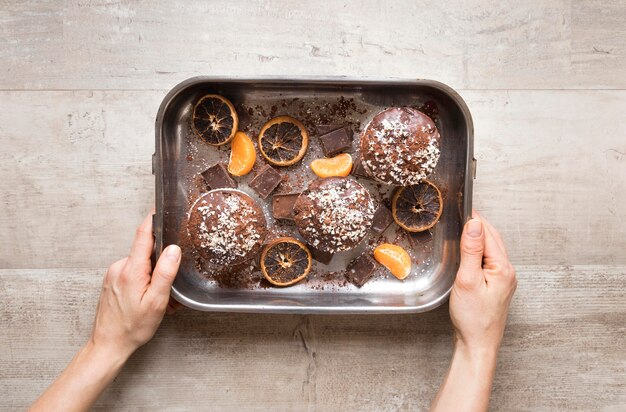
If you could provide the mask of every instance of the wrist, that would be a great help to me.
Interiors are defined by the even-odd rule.
[[[497,358],[500,345],[496,343],[470,343],[466,342],[457,335],[455,339],[454,348],[455,355],[461,356],[467,360],[479,363],[480,364],[488,364],[494,362]]]
[[[103,372],[110,372],[117,373],[126,362],[133,352],[132,350],[115,347],[114,345],[109,345],[97,342],[91,337],[81,351],[85,358],[92,360],[94,363],[102,368]]]
[[[495,367],[498,350],[498,345],[493,345],[479,344],[470,345],[458,338],[455,343],[454,352],[454,356],[462,358],[465,361],[477,367],[483,366],[488,368]]]

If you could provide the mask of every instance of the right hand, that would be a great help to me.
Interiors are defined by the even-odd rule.
[[[178,271],[181,260],[181,249],[175,245],[168,246],[160,256],[153,272],[150,259],[153,246],[152,223],[151,215],[148,215],[138,230],[129,256],[111,265],[106,273],[96,315],[94,329],[89,343],[94,346],[104,348],[110,353],[117,353],[126,358],[138,348],[152,338],[161,322],[166,311],[173,309],[170,300],[170,289]]]
[[[502,339],[511,300],[517,285],[515,271],[509,260],[502,238],[493,226],[474,211],[474,217],[465,224],[461,240],[461,261],[450,299],[450,314],[455,330],[455,338],[457,349],[462,348],[472,355],[496,354]]]

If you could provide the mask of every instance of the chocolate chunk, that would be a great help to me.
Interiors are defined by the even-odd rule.
[[[275,194],[272,199],[272,214],[275,219],[279,219],[294,220],[294,205],[300,193],[289,193],[287,194]]]
[[[408,237],[409,241],[414,248],[420,245],[422,245],[429,242],[433,239],[432,234],[429,229],[425,231],[408,233]]]
[[[265,199],[282,181],[282,176],[275,169],[268,165],[264,165],[259,171],[254,178],[250,181],[249,186],[257,192],[261,198]]]
[[[318,250],[309,245],[308,247],[311,253],[313,258],[317,261],[324,264],[327,264],[332,260],[333,254],[331,253]]]
[[[334,130],[320,136],[319,139],[325,156],[331,157],[352,147],[352,130],[342,126],[341,128]]]
[[[375,213],[372,221],[371,230],[378,234],[382,234],[389,226],[393,221],[393,217],[391,212],[384,204],[380,204]]]
[[[238,188],[237,182],[232,179],[229,174],[226,168],[222,164],[218,163],[210,167],[201,174],[205,180],[211,190],[226,188]]]
[[[376,265],[369,255],[365,253],[350,263],[347,268],[346,277],[353,284],[358,287],[362,287],[373,275]]]
[[[322,135],[338,129],[344,127],[340,124],[319,124],[315,126],[318,135]]]
[[[355,161],[351,172],[354,176],[360,177],[371,178],[367,171],[366,170],[363,165],[362,159],[359,155]]]
[[[438,107],[435,101],[431,100],[429,100],[424,103],[418,110],[424,113],[428,116],[433,120],[436,120],[439,114]]]

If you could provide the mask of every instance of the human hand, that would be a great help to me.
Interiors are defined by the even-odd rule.
[[[175,278],[181,261],[181,249],[175,245],[168,246],[161,255],[152,272],[150,257],[153,249],[152,218],[150,214],[137,230],[129,256],[112,264],[105,274],[102,291],[98,305],[93,332],[89,343],[96,347],[105,348],[105,352],[126,358],[152,338],[161,322],[166,311],[173,309],[170,303],[170,289]]]
[[[474,355],[488,354],[495,356],[502,340],[510,302],[517,285],[515,271],[509,260],[504,244],[500,235],[488,221],[474,211],[474,217],[466,223],[461,240],[461,261],[450,299],[450,313],[455,330],[456,347]]]
[[[449,370],[431,407],[431,411],[487,411],[491,389],[496,367],[496,357],[502,339],[510,302],[517,285],[514,269],[510,263],[501,237],[492,225],[474,211],[474,217],[466,223],[461,239],[461,262],[450,298],[450,314],[455,330],[455,348]]]
[[[172,311],[175,307],[170,304],[170,289],[175,278],[181,261],[181,249],[175,245],[168,246],[161,255],[153,272],[150,260],[153,246],[152,217],[149,215],[138,229],[129,256],[111,265],[105,274],[92,335],[87,344],[81,349],[63,372],[37,400],[29,410],[34,411],[87,411],[119,372],[127,359],[135,350],[151,339],[160,324],[167,309]]]

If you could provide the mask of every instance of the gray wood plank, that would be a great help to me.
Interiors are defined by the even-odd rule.
[[[0,268],[103,267],[127,253],[136,226],[153,205],[154,188],[150,159],[154,151],[153,120],[164,91],[30,92],[0,92],[0,139],[8,149],[0,153]],[[475,119],[475,150],[478,161],[478,174],[475,183],[475,204],[502,232],[516,264],[626,264],[626,173],[626,124],[620,120],[626,110],[626,91],[462,91]]]
[[[151,172],[151,155],[154,151],[154,118],[163,93],[149,92],[102,93],[98,92],[4,92],[0,112],[0,139],[8,149],[0,153],[0,253],[0,267],[54,267],[89,266],[89,262],[99,262],[93,266],[106,266],[112,262],[111,257],[127,254],[136,227],[152,208],[154,201],[154,182]]]
[[[186,78],[198,75],[254,76],[263,74],[298,75],[358,75],[433,78],[464,89],[491,89],[626,88],[623,68],[626,63],[626,4],[621,0],[571,1],[482,1],[425,3],[404,0],[400,1],[310,2],[222,1],[190,4],[182,1],[103,2],[4,2],[0,15],[0,89],[166,89]]]
[[[395,316],[312,316],[205,313],[183,310],[165,320],[155,339],[139,351],[97,405],[103,410],[320,410],[369,410],[373,411],[424,410],[434,395],[447,367],[451,349],[451,328],[446,306],[426,314]],[[491,410],[617,410],[626,407],[626,362],[623,349],[626,342],[626,266],[526,266],[518,268],[519,286],[512,307],[498,366]],[[1,270],[0,280],[0,410],[23,409],[58,374],[89,335],[103,269],[51,270]]]

